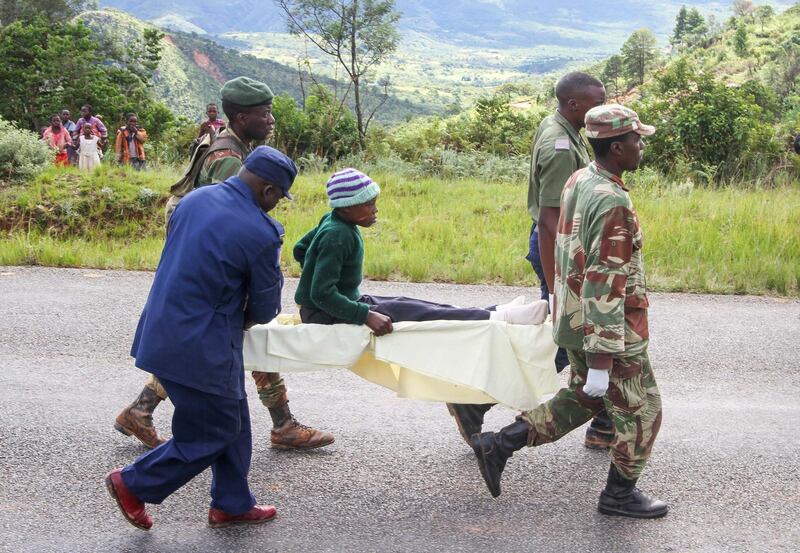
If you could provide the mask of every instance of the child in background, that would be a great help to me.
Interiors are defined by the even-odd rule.
[[[86,125],[82,126],[82,133],[79,137],[78,141],[79,163],[79,169],[82,171],[92,172],[100,163],[100,155],[101,151],[99,147],[99,138],[93,125]]]
[[[65,167],[69,165],[67,147],[73,144],[70,134],[63,125],[59,115],[53,115],[51,118],[51,125],[44,130],[41,140],[55,151],[55,165]]]
[[[388,297],[361,295],[359,289],[363,276],[364,244],[358,227],[371,227],[377,220],[376,199],[380,192],[379,186],[366,175],[349,167],[334,174],[326,185],[331,211],[294,246],[293,255],[300,264],[302,271],[295,296],[303,323],[331,324],[342,323],[367,325],[377,337],[392,332],[392,322],[443,320],[496,320],[514,324],[542,324],[547,316],[547,300],[542,300],[529,304],[522,304],[523,298],[518,298],[509,304],[488,308],[463,308],[404,297]]]

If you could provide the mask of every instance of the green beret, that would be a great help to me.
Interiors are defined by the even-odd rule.
[[[270,104],[273,99],[273,92],[266,84],[247,77],[238,77],[226,82],[221,89],[221,94],[222,100],[242,106],[247,107]]]

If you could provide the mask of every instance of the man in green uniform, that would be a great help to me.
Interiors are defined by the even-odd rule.
[[[646,293],[642,249],[642,231],[627,188],[621,178],[623,172],[637,170],[644,147],[640,136],[653,134],[655,129],[640,122],[636,113],[622,106],[614,104],[595,108],[586,113],[586,130],[597,160],[572,175],[564,187],[557,230],[555,260],[554,340],[567,351],[571,367],[569,387],[561,389],[552,399],[532,410],[521,414],[514,423],[495,433],[490,432],[472,436],[472,443],[482,475],[493,497],[500,495],[500,479],[508,458],[525,446],[536,446],[555,441],[586,422],[604,407],[613,421],[615,432],[611,447],[612,459],[606,486],[600,496],[598,510],[605,514],[654,519],[668,512],[666,503],[649,498],[634,487],[648,459],[661,424],[661,398],[647,354],[649,336],[647,320],[648,299]]]
[[[272,134],[275,122],[272,112],[273,93],[266,84],[243,76],[224,83],[221,91],[223,111],[229,120],[228,127],[215,138],[207,135],[196,151],[183,179],[171,188],[172,195],[166,204],[166,222],[182,197],[194,188],[221,182],[237,174],[245,159],[257,145],[264,142]],[[261,402],[269,410],[273,423],[271,446],[280,449],[313,449],[334,443],[334,436],[301,424],[295,420],[289,409],[286,387],[280,374],[253,371],[253,375]],[[157,433],[152,422],[152,414],[159,403],[167,398],[167,393],[155,376],[151,376],[144,388],[136,399],[117,416],[114,428],[127,435],[133,435],[149,447],[155,447],[164,441]]]
[[[565,75],[556,83],[555,94],[559,104],[556,112],[542,120],[535,135],[532,152],[528,194],[528,211],[533,221],[530,237],[528,258],[540,281],[541,299],[549,299],[553,284],[555,235],[556,227],[559,216],[559,203],[563,187],[573,172],[588,165],[590,158],[586,144],[580,134],[587,111],[606,102],[606,90],[598,79],[585,73],[573,72]],[[465,441],[469,444],[471,435],[481,431],[484,416],[493,404],[473,405],[461,405],[449,404],[448,408],[456,420],[460,432]],[[586,433],[585,446],[592,448],[608,449],[613,437],[613,426],[606,413],[601,411],[593,420]],[[565,349],[559,348],[555,361],[556,371],[561,372],[569,363]]]

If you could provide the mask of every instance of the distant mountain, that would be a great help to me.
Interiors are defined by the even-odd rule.
[[[219,91],[222,83],[237,76],[245,75],[267,82],[276,94],[285,93],[299,100],[302,96],[297,69],[267,59],[250,56],[197,35],[170,30],[163,39],[161,60],[153,81],[156,96],[163,101],[177,114],[187,116],[193,119],[201,117],[208,102],[220,102]],[[98,10],[83,13],[79,18],[97,33],[113,37],[125,43],[140,41],[144,30],[148,24],[126,13],[115,10]],[[402,120],[414,115],[430,113],[430,109],[413,103],[390,97],[379,113],[379,119],[386,121]],[[322,84],[333,85],[335,81],[322,77],[317,77]],[[374,93],[368,92],[367,98],[376,102]]]
[[[642,27],[647,27],[664,38],[672,31],[675,16],[681,5],[694,6],[706,14],[713,13],[720,17],[728,17],[731,2],[716,0],[617,0],[613,2],[599,2],[595,0],[396,0],[397,9],[403,13],[401,28],[427,34],[437,39],[473,46],[482,45],[489,47],[532,47],[540,45],[567,46],[594,49],[603,53],[617,49],[631,32]],[[214,35],[229,32],[280,32],[285,30],[284,18],[272,0],[228,0],[100,0],[100,4],[125,10],[140,18],[180,26],[192,25]],[[791,5],[790,1],[771,1],[772,6],[782,8]]]

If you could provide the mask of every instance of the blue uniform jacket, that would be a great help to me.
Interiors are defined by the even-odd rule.
[[[245,397],[242,354],[244,321],[267,323],[280,312],[283,280],[279,260],[284,231],[281,225],[261,210],[250,188],[235,175],[219,185],[197,189],[183,199],[172,214],[166,242],[147,301],[139,321],[131,351],[136,366],[159,377],[212,394],[240,399]]]

